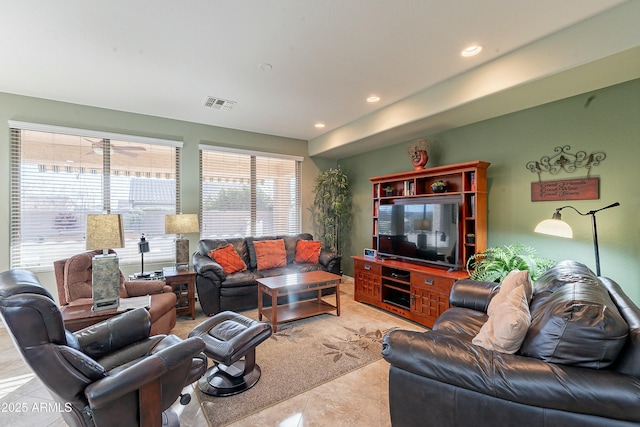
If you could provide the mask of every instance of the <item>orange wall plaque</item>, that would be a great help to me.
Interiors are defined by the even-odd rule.
[[[582,178],[578,179],[573,179],[535,182],[531,183],[531,201],[552,201],[575,200],[588,200],[599,199],[599,178]]]

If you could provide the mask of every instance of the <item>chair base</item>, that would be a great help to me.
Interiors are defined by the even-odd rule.
[[[261,369],[256,363],[252,369],[245,373],[245,360],[240,360],[230,366],[219,364],[208,369],[204,376],[199,379],[198,384],[199,390],[208,395],[219,397],[231,396],[245,391],[254,386],[260,378],[261,374]],[[239,375],[230,375],[230,371],[235,372],[239,372]]]

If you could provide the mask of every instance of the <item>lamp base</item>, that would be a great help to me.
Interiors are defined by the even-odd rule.
[[[93,310],[98,311],[116,308],[119,306],[120,276],[118,257],[115,254],[95,255],[92,260],[92,286]]]
[[[189,239],[179,238],[175,240],[176,246],[176,269],[180,270],[184,270],[188,269],[189,265]]]

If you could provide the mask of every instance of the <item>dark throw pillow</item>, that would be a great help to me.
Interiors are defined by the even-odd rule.
[[[552,292],[545,292],[537,295],[531,305],[532,322],[520,351],[521,355],[537,358],[548,362],[599,369],[607,367],[614,362],[626,341],[629,327],[610,298],[608,291],[596,280],[586,282],[566,283]]]

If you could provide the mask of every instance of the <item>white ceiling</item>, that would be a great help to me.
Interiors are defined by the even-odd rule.
[[[621,0],[301,0],[134,0],[87,1],[83,0],[0,0],[3,12],[0,18],[0,48],[4,58],[0,67],[0,92],[4,92],[307,140],[314,139],[461,74],[625,2]],[[220,111],[202,106],[207,95],[237,102],[231,111]],[[458,53],[470,43],[481,43],[486,49],[475,58],[462,58]],[[373,93],[383,98],[378,104],[368,104],[364,99]],[[317,122],[327,123],[322,131],[312,126]],[[263,71],[258,64],[271,64],[271,71]]]

